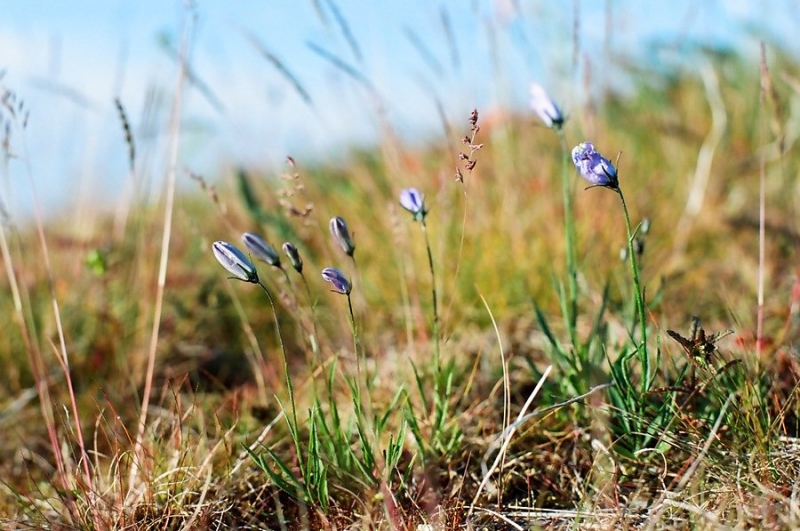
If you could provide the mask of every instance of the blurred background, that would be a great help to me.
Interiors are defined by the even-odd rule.
[[[445,121],[465,123],[470,109],[479,108],[485,117],[526,109],[529,81],[538,80],[554,94],[568,113],[607,89],[626,90],[625,66],[634,63],[655,66],[683,61],[689,73],[702,67],[689,51],[700,46],[730,49],[741,56],[757,58],[760,38],[791,52],[790,36],[796,34],[800,17],[793,1],[657,1],[609,0],[561,2],[490,0],[460,2],[320,0],[245,2],[146,2],[4,2],[0,28],[0,83],[5,91],[12,91],[28,110],[24,136],[13,142],[15,156],[29,163],[45,215],[78,205],[113,210],[129,179],[126,141],[115,103],[117,97],[127,113],[137,144],[138,171],[149,178],[151,195],[161,190],[172,98],[175,93],[177,57],[185,33],[189,66],[183,106],[179,165],[213,180],[221,168],[236,166],[281,167],[287,155],[305,163],[341,158],[354,146],[369,147],[378,143],[382,126],[387,126],[412,147],[444,134]],[[14,219],[27,219],[32,213],[31,189],[24,166],[12,164],[3,181],[1,201]],[[180,187],[190,182],[181,172]]]

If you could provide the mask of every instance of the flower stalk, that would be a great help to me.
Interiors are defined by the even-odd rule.
[[[433,346],[435,381],[437,396],[439,387],[440,365],[439,326],[438,296],[437,292],[435,271],[432,250],[426,224],[426,216],[428,211],[424,203],[424,196],[417,188],[410,188],[401,190],[400,197],[400,202],[401,206],[413,214],[414,221],[418,221],[421,226],[425,241],[429,267],[431,274],[433,321]]]
[[[212,246],[213,252],[219,263],[227,270],[234,275],[232,279],[258,285],[266,295],[269,301],[273,314],[276,332],[282,356],[288,392],[291,406],[292,420],[296,427],[297,423],[296,406],[286,351],[280,328],[280,324],[273,296],[269,290],[259,278],[257,271],[251,260],[239,249],[230,243],[222,241],[216,241]],[[248,232],[242,237],[246,244],[250,238],[243,238],[249,234]]]
[[[355,353],[359,372],[360,374],[359,347],[359,341],[351,298],[352,284],[347,278],[341,270],[333,267],[328,267],[322,270],[322,278],[333,285],[333,291],[347,296],[351,329],[353,336]]]
[[[572,152],[573,161],[581,176],[591,183],[591,187],[602,187],[611,189],[619,196],[623,211],[626,227],[628,257],[630,265],[635,301],[635,311],[634,322],[638,321],[640,329],[640,342],[636,347],[636,354],[642,366],[642,379],[641,384],[642,394],[648,391],[652,379],[650,361],[647,350],[647,327],[644,294],[642,290],[637,258],[638,254],[634,249],[636,235],[631,226],[629,211],[622,191],[619,185],[618,174],[617,170],[611,162],[596,151],[592,143],[584,142],[574,148]]]

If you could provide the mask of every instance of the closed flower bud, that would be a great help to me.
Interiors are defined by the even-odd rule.
[[[400,195],[400,202],[401,206],[413,214],[415,221],[422,221],[427,213],[424,203],[424,196],[417,188],[402,189]]]
[[[280,257],[276,250],[261,237],[254,233],[247,232],[247,233],[242,234],[242,241],[247,248],[255,257],[272,266],[279,268],[281,268],[281,264]]]
[[[352,286],[350,282],[346,277],[343,272],[336,268],[330,267],[323,269],[322,278],[332,284],[336,292],[347,295],[351,292]]]
[[[337,216],[330,219],[330,230],[331,234],[337,243],[344,251],[349,256],[353,256],[355,249],[355,245],[347,226],[343,218]]]
[[[289,259],[292,266],[297,272],[302,274],[303,262],[295,245],[289,242],[285,242],[282,247],[282,249]]]
[[[243,252],[231,244],[223,241],[215,241],[212,246],[213,253],[220,264],[236,278],[243,281],[253,283],[258,283],[259,281],[257,272],[253,264]]]
[[[531,108],[548,127],[560,128],[563,124],[564,118],[562,111],[550,97],[542,86],[537,83],[531,83]]]
[[[572,151],[572,159],[581,176],[595,186],[602,186],[614,189],[618,188],[618,179],[617,170],[610,161],[595,151],[593,144],[589,142],[584,142],[576,146]]]

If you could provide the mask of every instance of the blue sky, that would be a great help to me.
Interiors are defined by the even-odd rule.
[[[287,154],[302,161],[340,157],[350,145],[368,145],[378,139],[378,117],[368,91],[311,48],[326,50],[357,70],[374,87],[391,123],[407,142],[421,142],[441,133],[434,101],[440,100],[449,119],[465,121],[470,110],[524,109],[529,81],[536,79],[559,95],[566,110],[578,103],[579,72],[572,71],[573,2],[509,0],[436,1],[424,0],[268,0],[228,2],[198,1],[192,4],[191,67],[207,90],[187,87],[179,165],[213,179],[222,167],[233,164],[280,167]],[[89,203],[112,209],[128,177],[123,138],[113,101],[116,96],[124,103],[141,147],[142,163],[157,185],[162,177],[169,99],[174,92],[175,66],[168,47],[177,47],[187,12],[183,2],[159,0],[125,1],[22,2],[6,0],[0,20],[0,68],[6,71],[0,83],[23,99],[31,114],[24,136],[11,137],[16,152],[27,155],[43,206],[49,209]],[[581,0],[579,4],[581,54],[602,67],[606,41],[614,54],[641,58],[646,43],[656,40],[678,43],[688,40],[736,45],[744,53],[757,54],[759,32],[768,31],[787,42],[800,23],[792,0],[673,1]],[[16,217],[30,212],[30,187],[22,164],[12,163],[10,177],[3,177],[0,200]],[[260,55],[253,38],[282,62],[299,81],[312,102],[308,104],[277,69]],[[152,128],[144,124],[145,109],[156,100],[162,111]],[[345,20],[359,49],[356,53],[336,20],[336,8]],[[612,37],[607,41],[606,8],[611,5]],[[444,17],[453,33],[448,39]]]

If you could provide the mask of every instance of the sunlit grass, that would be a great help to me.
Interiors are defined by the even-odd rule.
[[[633,93],[603,95],[592,109],[573,109],[563,128],[567,148],[590,139],[618,168],[631,225],[629,232],[617,193],[585,187],[572,166],[567,167],[575,238],[565,239],[563,162],[560,137],[526,113],[471,128],[469,108],[450,128],[471,140],[413,150],[388,137],[373,151],[354,152],[339,166],[292,161],[281,176],[250,167],[203,178],[219,185],[177,198],[153,386],[141,451],[134,451],[156,293],[162,216],[153,206],[133,203],[127,229],[117,238],[112,221],[104,219],[79,234],[81,214],[45,226],[52,267],[46,269],[36,235],[30,228],[3,224],[8,253],[2,257],[0,364],[2,512],[9,521],[36,526],[206,528],[219,521],[228,526],[340,528],[355,522],[374,527],[403,529],[426,523],[452,530],[464,525],[573,526],[588,523],[712,528],[715,524],[790,527],[800,523],[792,494],[798,471],[796,342],[798,305],[796,203],[798,185],[790,102],[798,96],[775,72],[793,74],[798,64],[779,58],[772,67],[777,99],[760,100],[758,66],[708,52],[711,75],[705,81],[687,72],[630,71]],[[252,230],[279,249],[286,240],[297,246],[304,273],[254,261],[263,289],[230,280],[211,252],[213,241],[237,242]],[[766,154],[766,295],[761,357],[756,356],[759,159]],[[79,419],[75,419],[59,355],[52,295],[59,303]],[[687,209],[687,198],[697,178],[698,153],[707,144],[713,158],[700,210]],[[425,195],[424,226],[398,204],[399,192],[414,186]],[[335,215],[345,219],[357,250],[349,256],[331,236],[329,222]],[[716,83],[727,117],[719,143],[708,141]],[[322,280],[323,267],[337,267],[353,290]],[[75,421],[82,427],[89,463],[81,462]],[[627,238],[638,226],[642,253]],[[571,286],[569,246],[573,245],[575,276]],[[691,325],[696,314],[707,340]],[[52,416],[53,435],[48,435],[44,415]],[[650,362],[653,382],[641,380]],[[715,343],[713,332],[734,331]],[[48,387],[36,389],[36,370]]]

